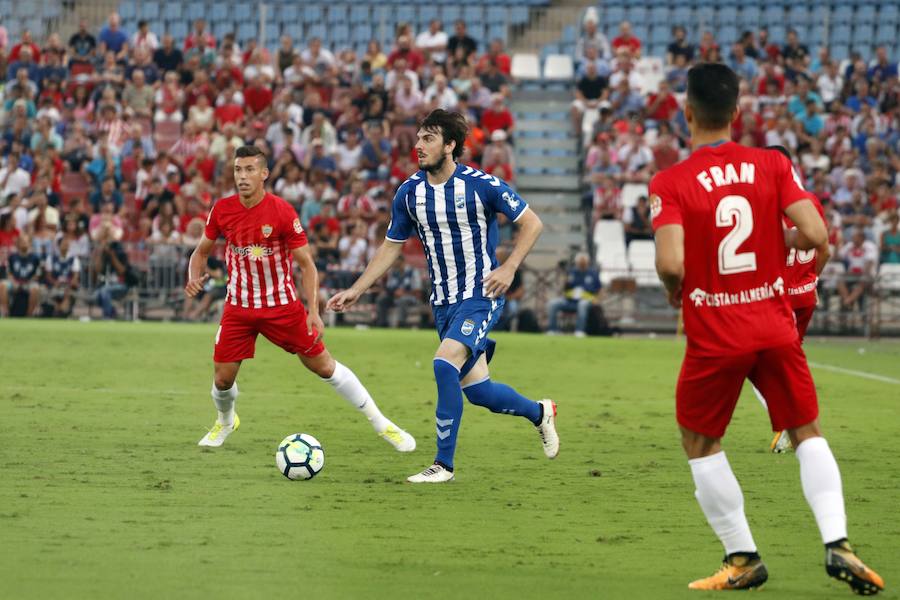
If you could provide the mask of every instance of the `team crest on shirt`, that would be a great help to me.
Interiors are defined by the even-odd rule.
[[[656,195],[652,195],[650,201],[650,211],[651,219],[658,217],[662,210],[662,202],[660,197]]]
[[[521,202],[508,192],[504,192],[502,195],[502,198],[514,212],[516,210]]]
[[[464,207],[466,203],[465,191],[458,190],[454,192],[454,201],[456,209],[460,209]]]
[[[269,224],[264,224],[261,228],[262,233],[265,238],[267,238],[272,234],[273,230],[273,226]]]
[[[296,233],[299,234],[303,232],[303,229],[300,221],[299,218],[295,218],[293,222],[293,228]]]
[[[475,325],[474,321],[468,319],[463,322],[461,329],[461,333],[465,336],[469,336],[474,330]]]

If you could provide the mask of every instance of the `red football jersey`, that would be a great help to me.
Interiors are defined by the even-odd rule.
[[[798,338],[787,296],[785,281],[785,247],[782,220],[784,208],[807,197],[788,159],[778,152],[742,146],[731,141],[717,145],[698,148],[689,158],[656,175],[650,183],[652,224],[655,230],[664,225],[679,224],[684,228],[684,251],[683,312],[689,352],[699,355],[741,354],[791,343]]]
[[[817,254],[815,249],[803,251],[790,248],[787,255],[785,277],[790,303],[793,308],[800,308],[817,305],[816,289],[818,278],[816,272]],[[817,196],[811,192],[805,196],[813,202],[824,222],[824,210]],[[784,225],[789,228],[795,227],[789,218],[784,216]]]
[[[307,244],[307,238],[293,207],[282,198],[267,193],[259,204],[249,209],[242,205],[237,194],[223,198],[214,204],[207,220],[204,236],[215,241],[220,235],[226,239],[225,259],[229,276],[225,303],[246,308],[265,308],[286,305],[298,300],[292,275],[292,250]]]

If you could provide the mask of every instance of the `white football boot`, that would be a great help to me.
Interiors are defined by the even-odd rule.
[[[555,458],[559,452],[560,441],[556,430],[555,421],[557,409],[556,405],[551,399],[545,399],[539,402],[543,408],[543,415],[540,424],[536,426],[541,439],[544,452],[547,457],[551,459]]]
[[[441,483],[453,480],[454,476],[453,472],[438,464],[433,464],[419,473],[411,476],[407,478],[407,482],[414,483]]]
[[[229,426],[216,421],[212,429],[198,442],[198,446],[209,447],[218,447],[222,446],[226,438],[238,428],[240,424],[240,420],[237,414],[235,414],[233,424]]]
[[[787,431],[781,431],[776,433],[770,445],[771,452],[776,453],[785,453],[792,449],[790,438]]]
[[[384,430],[378,433],[378,435],[393,446],[398,452],[411,452],[415,450],[416,444],[414,437],[391,422]]]

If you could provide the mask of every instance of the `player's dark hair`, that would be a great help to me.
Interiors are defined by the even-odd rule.
[[[261,166],[266,166],[266,158],[264,152],[258,147],[251,145],[245,145],[236,149],[235,154],[235,158],[259,157]]]
[[[420,129],[440,133],[443,139],[444,144],[448,144],[452,141],[457,142],[452,152],[452,157],[455,160],[462,156],[464,149],[464,143],[468,132],[468,128],[465,117],[459,113],[455,112],[449,112],[442,109],[436,109],[429,113],[420,125]]]
[[[718,63],[701,63],[688,70],[687,101],[691,107],[697,124],[703,129],[712,130],[722,129],[730,123],[736,109],[739,90],[739,80],[734,71],[725,65]]]

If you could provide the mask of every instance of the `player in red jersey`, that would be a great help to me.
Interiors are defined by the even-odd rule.
[[[401,452],[414,451],[415,440],[383,415],[366,389],[351,370],[334,359],[321,342],[324,326],[318,311],[318,274],[307,243],[307,238],[293,207],[280,197],[265,192],[263,183],[269,174],[263,152],[253,146],[243,146],[235,151],[234,178],[239,194],[220,199],[213,207],[208,217],[205,232],[191,257],[185,294],[192,297],[199,293],[209,276],[205,271],[208,258],[218,237],[224,237],[227,243],[225,258],[229,276],[223,314],[215,339],[213,399],[218,411],[217,420],[210,432],[199,442],[199,446],[218,447],[241,423],[233,408],[239,391],[235,382],[242,361],[254,357],[256,337],[261,334],[286,351],[297,355],[301,362],[361,412],[379,435]],[[298,299],[292,273],[295,261],[301,272],[301,285],[309,310]]]
[[[819,426],[816,392],[796,331],[784,281],[786,247],[807,250],[823,244],[828,232],[787,159],[773,151],[743,147],[730,141],[730,125],[737,113],[738,77],[727,66],[706,62],[689,70],[685,116],[692,134],[693,153],[688,159],[656,175],[650,184],[651,212],[657,247],[657,270],[674,307],[683,307],[687,347],[676,391],[676,414],[696,488],[695,497],[727,553],[722,568],[713,576],[690,583],[691,590],[749,589],[762,585],[768,578],[744,513],[742,492],[720,444],[746,377],[767,397],[773,429],[787,429],[796,450],[804,494],[811,507],[825,544],[827,573],[865,594],[883,590],[883,580],[861,562],[848,543],[840,471]],[[796,225],[796,229],[783,229],[784,214]]]
[[[830,258],[830,246],[827,239],[824,243],[812,250],[799,250],[789,247],[786,261],[785,280],[789,300],[794,316],[799,338],[802,343],[816,307],[818,298],[816,290],[819,275]],[[790,449],[790,437],[785,430],[777,431],[770,444],[770,450],[775,453],[782,453]],[[813,202],[821,218],[825,222],[824,209],[815,194],[807,193],[807,197]],[[788,150],[782,146],[768,146],[767,149],[778,151],[791,161],[791,156]],[[754,392],[764,408],[768,411],[768,404],[760,391],[754,386]],[[793,227],[793,223],[785,215],[784,226],[789,229]]]

